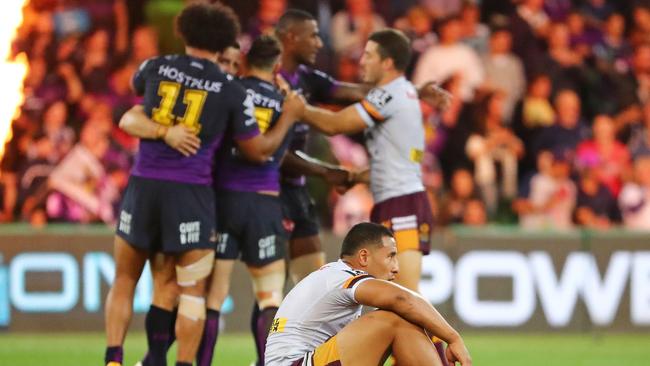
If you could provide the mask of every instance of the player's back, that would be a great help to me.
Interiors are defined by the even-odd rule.
[[[424,149],[424,130],[420,106],[417,91],[413,85],[403,77],[400,77],[381,87],[371,90],[362,104],[365,108],[373,110],[382,121],[377,121],[374,126],[366,130],[366,142],[370,156],[371,178],[371,190],[375,201],[380,202],[391,198],[424,190],[422,183],[420,164]]]
[[[144,107],[147,114],[154,121],[162,125],[169,126],[181,123],[196,132],[201,141],[201,145],[197,154],[188,157],[184,156],[161,140],[142,139],[133,169],[132,174],[140,177],[206,185],[212,182],[212,165],[214,153],[228,127],[242,129],[247,119],[252,119],[252,108],[246,105],[246,94],[242,87],[235,83],[232,78],[221,72],[215,64],[208,60],[185,55],[167,55],[145,61],[134,77],[133,83],[137,92],[144,95]],[[255,125],[250,133],[258,133]]]
[[[372,277],[364,272],[353,269],[340,260],[325,265],[302,280],[289,292],[283,301],[277,313],[269,334],[265,356],[265,365],[270,366],[282,366],[287,365],[288,361],[298,359],[314,349],[336,334],[349,323],[361,315],[361,307],[354,298],[354,292],[359,283]]]
[[[280,164],[283,156],[287,149],[292,133],[288,133],[284,140],[268,161],[262,164],[251,162],[244,158],[237,148],[233,139],[228,139],[217,155],[214,176],[216,188],[229,190],[253,192],[261,191],[274,192],[279,192],[279,184]],[[279,119],[282,111],[283,95],[270,83],[255,77],[245,77],[238,81],[245,89],[254,106],[254,115],[260,132],[264,133],[275,125]]]

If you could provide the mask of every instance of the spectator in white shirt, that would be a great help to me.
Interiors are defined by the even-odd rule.
[[[489,52],[482,59],[486,77],[485,83],[488,87],[501,90],[505,93],[504,108],[504,119],[509,123],[512,119],[513,112],[516,104],[522,97],[526,88],[526,82],[524,68],[520,59],[511,52],[512,40],[512,35],[507,28],[498,28],[493,30],[489,42]]]
[[[455,74],[459,74],[461,78],[460,91],[461,98],[465,101],[472,101],[474,94],[474,90],[482,84],[484,79],[483,67],[477,53],[470,47],[460,42],[461,36],[461,27],[458,17],[452,16],[441,21],[438,27],[439,31],[440,43],[426,51],[420,58],[416,66],[413,78],[414,84],[421,85],[429,81],[443,81]]]
[[[531,183],[529,200],[531,207],[531,211],[520,216],[520,223],[522,228],[527,229],[550,229],[557,230],[568,229],[573,226],[572,220],[572,216],[576,201],[577,193],[576,186],[570,178],[571,166],[568,153],[564,150],[554,152],[550,174],[539,173],[532,178]]]

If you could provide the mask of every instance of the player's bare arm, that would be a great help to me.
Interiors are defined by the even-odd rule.
[[[429,81],[424,84],[418,88],[418,97],[423,101],[428,104],[432,107],[442,111],[446,110],[451,104],[453,96],[447,91],[439,86],[437,82]]]
[[[459,333],[453,329],[432,305],[420,295],[403,287],[385,280],[371,279],[360,283],[355,293],[356,300],[361,304],[393,312],[411,323],[421,326],[432,334],[448,343],[447,357],[450,363],[459,362],[464,366],[472,365],[471,357]]]
[[[370,169],[366,169],[361,171],[351,173],[350,182],[354,184],[360,183],[365,184],[369,184],[370,182]]]
[[[275,152],[279,148],[287,133],[299,117],[303,109],[300,97],[297,93],[291,92],[286,97],[283,104],[283,111],[275,126],[264,133],[249,139],[237,140],[237,144],[244,157],[251,161],[261,163],[266,162]]]
[[[162,139],[171,147],[175,149],[185,156],[195,155],[200,147],[201,141],[192,130],[182,124],[178,124],[171,126],[167,126],[159,124],[151,120],[145,113],[143,106],[137,104],[124,114],[119,123],[120,128],[129,134],[135,137],[147,139]]]
[[[327,135],[346,134],[359,132],[364,130],[367,126],[354,105],[345,108],[337,112],[309,105],[305,105],[304,112],[302,118],[305,122]]]
[[[450,106],[452,97],[451,94],[439,86],[437,82],[429,81],[417,89],[418,97],[424,102],[436,109],[441,110],[445,110]],[[333,94],[333,99],[338,100],[352,101],[353,102],[361,101],[368,93],[372,89],[372,85],[360,83],[359,84],[342,82],[337,82],[337,86]]]
[[[288,152],[283,159],[281,168],[282,172],[291,175],[304,175],[320,177],[327,183],[332,186],[349,188],[349,186],[352,182],[351,172],[341,167],[326,163],[310,157],[301,151],[296,151],[292,152]]]

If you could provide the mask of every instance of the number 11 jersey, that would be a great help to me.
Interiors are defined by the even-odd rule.
[[[194,184],[211,185],[214,153],[221,143],[226,130],[234,138],[240,140],[253,137],[260,133],[254,114],[254,107],[252,99],[240,85],[230,76],[222,72],[217,65],[208,60],[185,55],[169,55],[154,58],[144,62],[134,76],[133,85],[137,93],[144,96],[143,106],[147,115],[155,122],[168,127],[181,123],[194,131],[201,140],[201,146],[196,155],[186,157],[166,144],[163,140],[142,139],[131,174],[138,177]]]

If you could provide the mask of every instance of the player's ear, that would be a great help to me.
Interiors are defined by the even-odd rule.
[[[394,60],[388,56],[381,61],[382,66],[384,70],[389,70],[394,69]]]
[[[368,250],[369,249],[364,248],[360,249],[357,255],[358,255],[358,259],[360,264],[365,267],[368,263],[370,255],[370,254]]]

